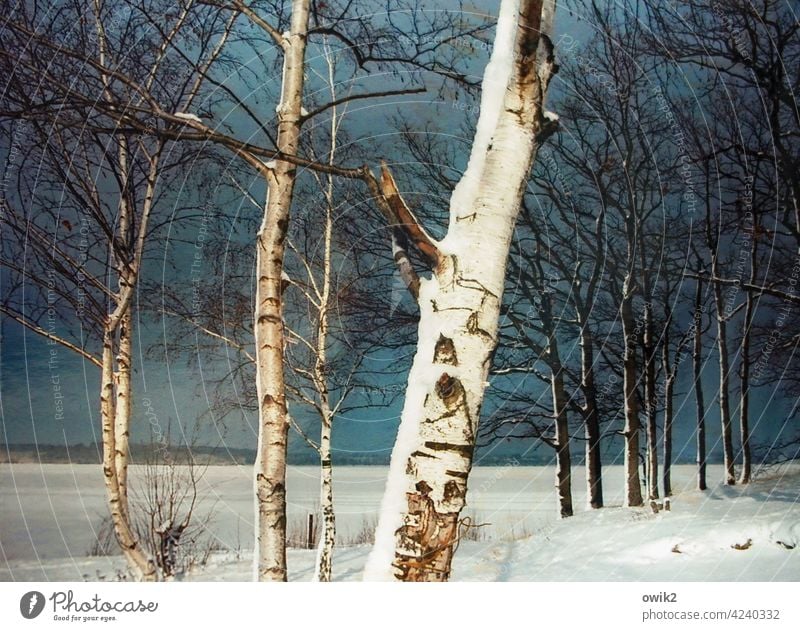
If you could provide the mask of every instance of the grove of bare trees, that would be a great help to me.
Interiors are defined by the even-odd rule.
[[[4,322],[80,358],[95,370],[107,506],[116,539],[135,580],[170,578],[176,570],[175,538],[188,529],[197,493],[197,478],[155,468],[140,491],[150,504],[130,502],[131,439],[147,422],[136,380],[151,327],[170,331],[156,351],[185,357],[211,385],[210,418],[236,424],[252,416],[255,436],[253,573],[258,581],[287,581],[287,471],[296,443],[312,450],[319,464],[321,533],[314,576],[322,582],[335,578],[337,453],[359,447],[337,443],[336,424],[349,413],[399,411],[375,539],[363,574],[366,580],[447,581],[464,531],[471,472],[485,447],[505,441],[540,449],[554,465],[554,506],[562,520],[583,509],[574,498],[580,494],[591,511],[609,505],[607,466],[624,468],[623,506],[657,510],[673,493],[673,466],[694,461],[699,491],[709,488],[708,463],[722,461],[725,485],[749,484],[762,464],[798,458],[800,258],[800,24],[786,0],[650,1],[505,0],[495,3],[317,0],[91,0],[12,2],[0,23],[0,155],[4,156],[0,305]],[[786,404],[782,419],[766,418],[759,410],[775,396]],[[575,463],[585,470],[584,488],[576,491]],[[164,509],[171,497],[190,507]]]

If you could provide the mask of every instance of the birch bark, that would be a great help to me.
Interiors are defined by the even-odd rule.
[[[726,308],[721,285],[715,282],[713,290],[716,308],[718,357],[719,361],[719,391],[718,396],[722,431],[723,453],[723,461],[725,472],[725,485],[734,485],[736,481],[734,467],[734,460],[732,440],[732,426],[730,410],[730,363],[727,339],[727,319]],[[717,254],[712,252],[712,276],[717,279],[718,275],[716,260]]]
[[[315,384],[319,397],[321,426],[319,451],[321,468],[320,504],[322,513],[322,535],[319,543],[316,578],[321,582],[330,582],[332,577],[332,561],[336,530],[333,500],[333,476],[331,447],[332,427],[334,413],[331,408],[327,372],[328,323],[331,291],[333,219],[334,191],[333,186],[333,176],[328,174],[325,195],[326,202],[323,253],[323,275],[319,310],[314,378]],[[333,165],[337,144],[337,135],[339,120],[337,116],[337,108],[333,105],[331,115],[331,135],[329,164]],[[334,64],[332,56],[326,42],[325,51],[329,71],[328,78],[332,101],[335,100]]]
[[[259,412],[259,436],[255,469],[256,524],[255,571],[258,581],[286,581],[286,454],[289,424],[285,388],[283,356],[285,342],[282,313],[282,277],[285,243],[297,167],[285,160],[277,160],[268,175],[269,190],[262,223],[257,236],[256,274],[257,278],[254,324],[256,351],[256,382]],[[293,0],[290,32],[285,39],[283,83],[278,111],[277,150],[286,155],[297,155],[302,119],[302,100],[306,44],[310,0]]]
[[[417,350],[410,373],[405,401],[376,536],[376,543],[365,570],[366,580],[443,581],[449,578],[454,547],[458,539],[459,515],[464,506],[482,400],[493,353],[495,348],[506,263],[517,214],[537,145],[537,136],[549,122],[544,118],[543,102],[554,67],[550,39],[539,34],[550,30],[553,2],[538,0],[503,0],[492,57],[484,76],[482,107],[469,165],[451,200],[449,230],[444,240],[437,245],[438,253],[432,277],[420,280],[419,295],[420,318]]]

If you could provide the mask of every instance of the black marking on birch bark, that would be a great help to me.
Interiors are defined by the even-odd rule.
[[[279,237],[282,238],[286,234],[288,227],[288,219],[282,218],[277,221],[277,226],[279,230]]]
[[[447,470],[445,470],[445,474],[454,477],[467,480],[466,479],[468,478],[468,473],[463,471]]]
[[[455,347],[452,339],[440,334],[439,338],[436,344],[433,361],[437,363],[453,365],[458,366],[458,359]]]
[[[447,442],[431,441],[425,441],[424,447],[433,451],[447,451],[454,452],[471,459],[474,451],[474,445],[470,444],[459,444]]]
[[[443,402],[448,410],[452,411],[458,407],[464,395],[464,389],[460,381],[444,372],[437,381],[435,386],[437,395]]]
[[[479,326],[479,314],[477,311],[473,311],[467,320],[467,329],[469,333],[475,335],[475,334],[483,336],[490,340],[494,339],[492,335],[487,331]]]
[[[461,488],[458,483],[454,480],[449,480],[445,485],[443,493],[443,499],[445,502],[449,501],[454,498],[460,498],[464,495]]]
[[[277,324],[281,322],[281,318],[276,315],[267,314],[258,316],[258,323],[261,324],[266,323]]]

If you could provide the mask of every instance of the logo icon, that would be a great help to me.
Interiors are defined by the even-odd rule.
[[[22,596],[20,603],[20,611],[23,617],[27,619],[33,619],[40,615],[44,608],[45,604],[45,597],[41,592],[35,591],[30,591]]]

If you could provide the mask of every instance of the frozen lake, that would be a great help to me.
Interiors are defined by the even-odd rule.
[[[101,467],[96,465],[2,464],[0,468],[0,553],[5,561],[82,557],[87,554],[106,511]],[[471,474],[467,513],[475,522],[489,524],[480,530],[480,539],[505,540],[548,530],[557,520],[553,467],[498,466],[475,468]],[[210,528],[220,548],[245,551],[253,548],[253,521],[252,466],[214,466],[207,469],[199,485],[200,514],[213,510]],[[342,542],[351,541],[360,532],[374,527],[388,467],[341,467],[334,469],[335,482],[334,491],[338,535]],[[318,469],[312,466],[289,467],[288,484],[288,509],[289,535],[299,547],[304,540],[307,515],[318,506]],[[606,505],[611,506],[622,504],[622,468],[613,465],[604,470]],[[694,465],[679,465],[674,468],[673,480],[674,493],[694,488]],[[587,510],[583,467],[573,469],[573,495],[576,512]],[[716,481],[722,474],[721,466],[710,466],[709,483]],[[134,489],[141,475],[141,469],[132,466],[131,478]]]

